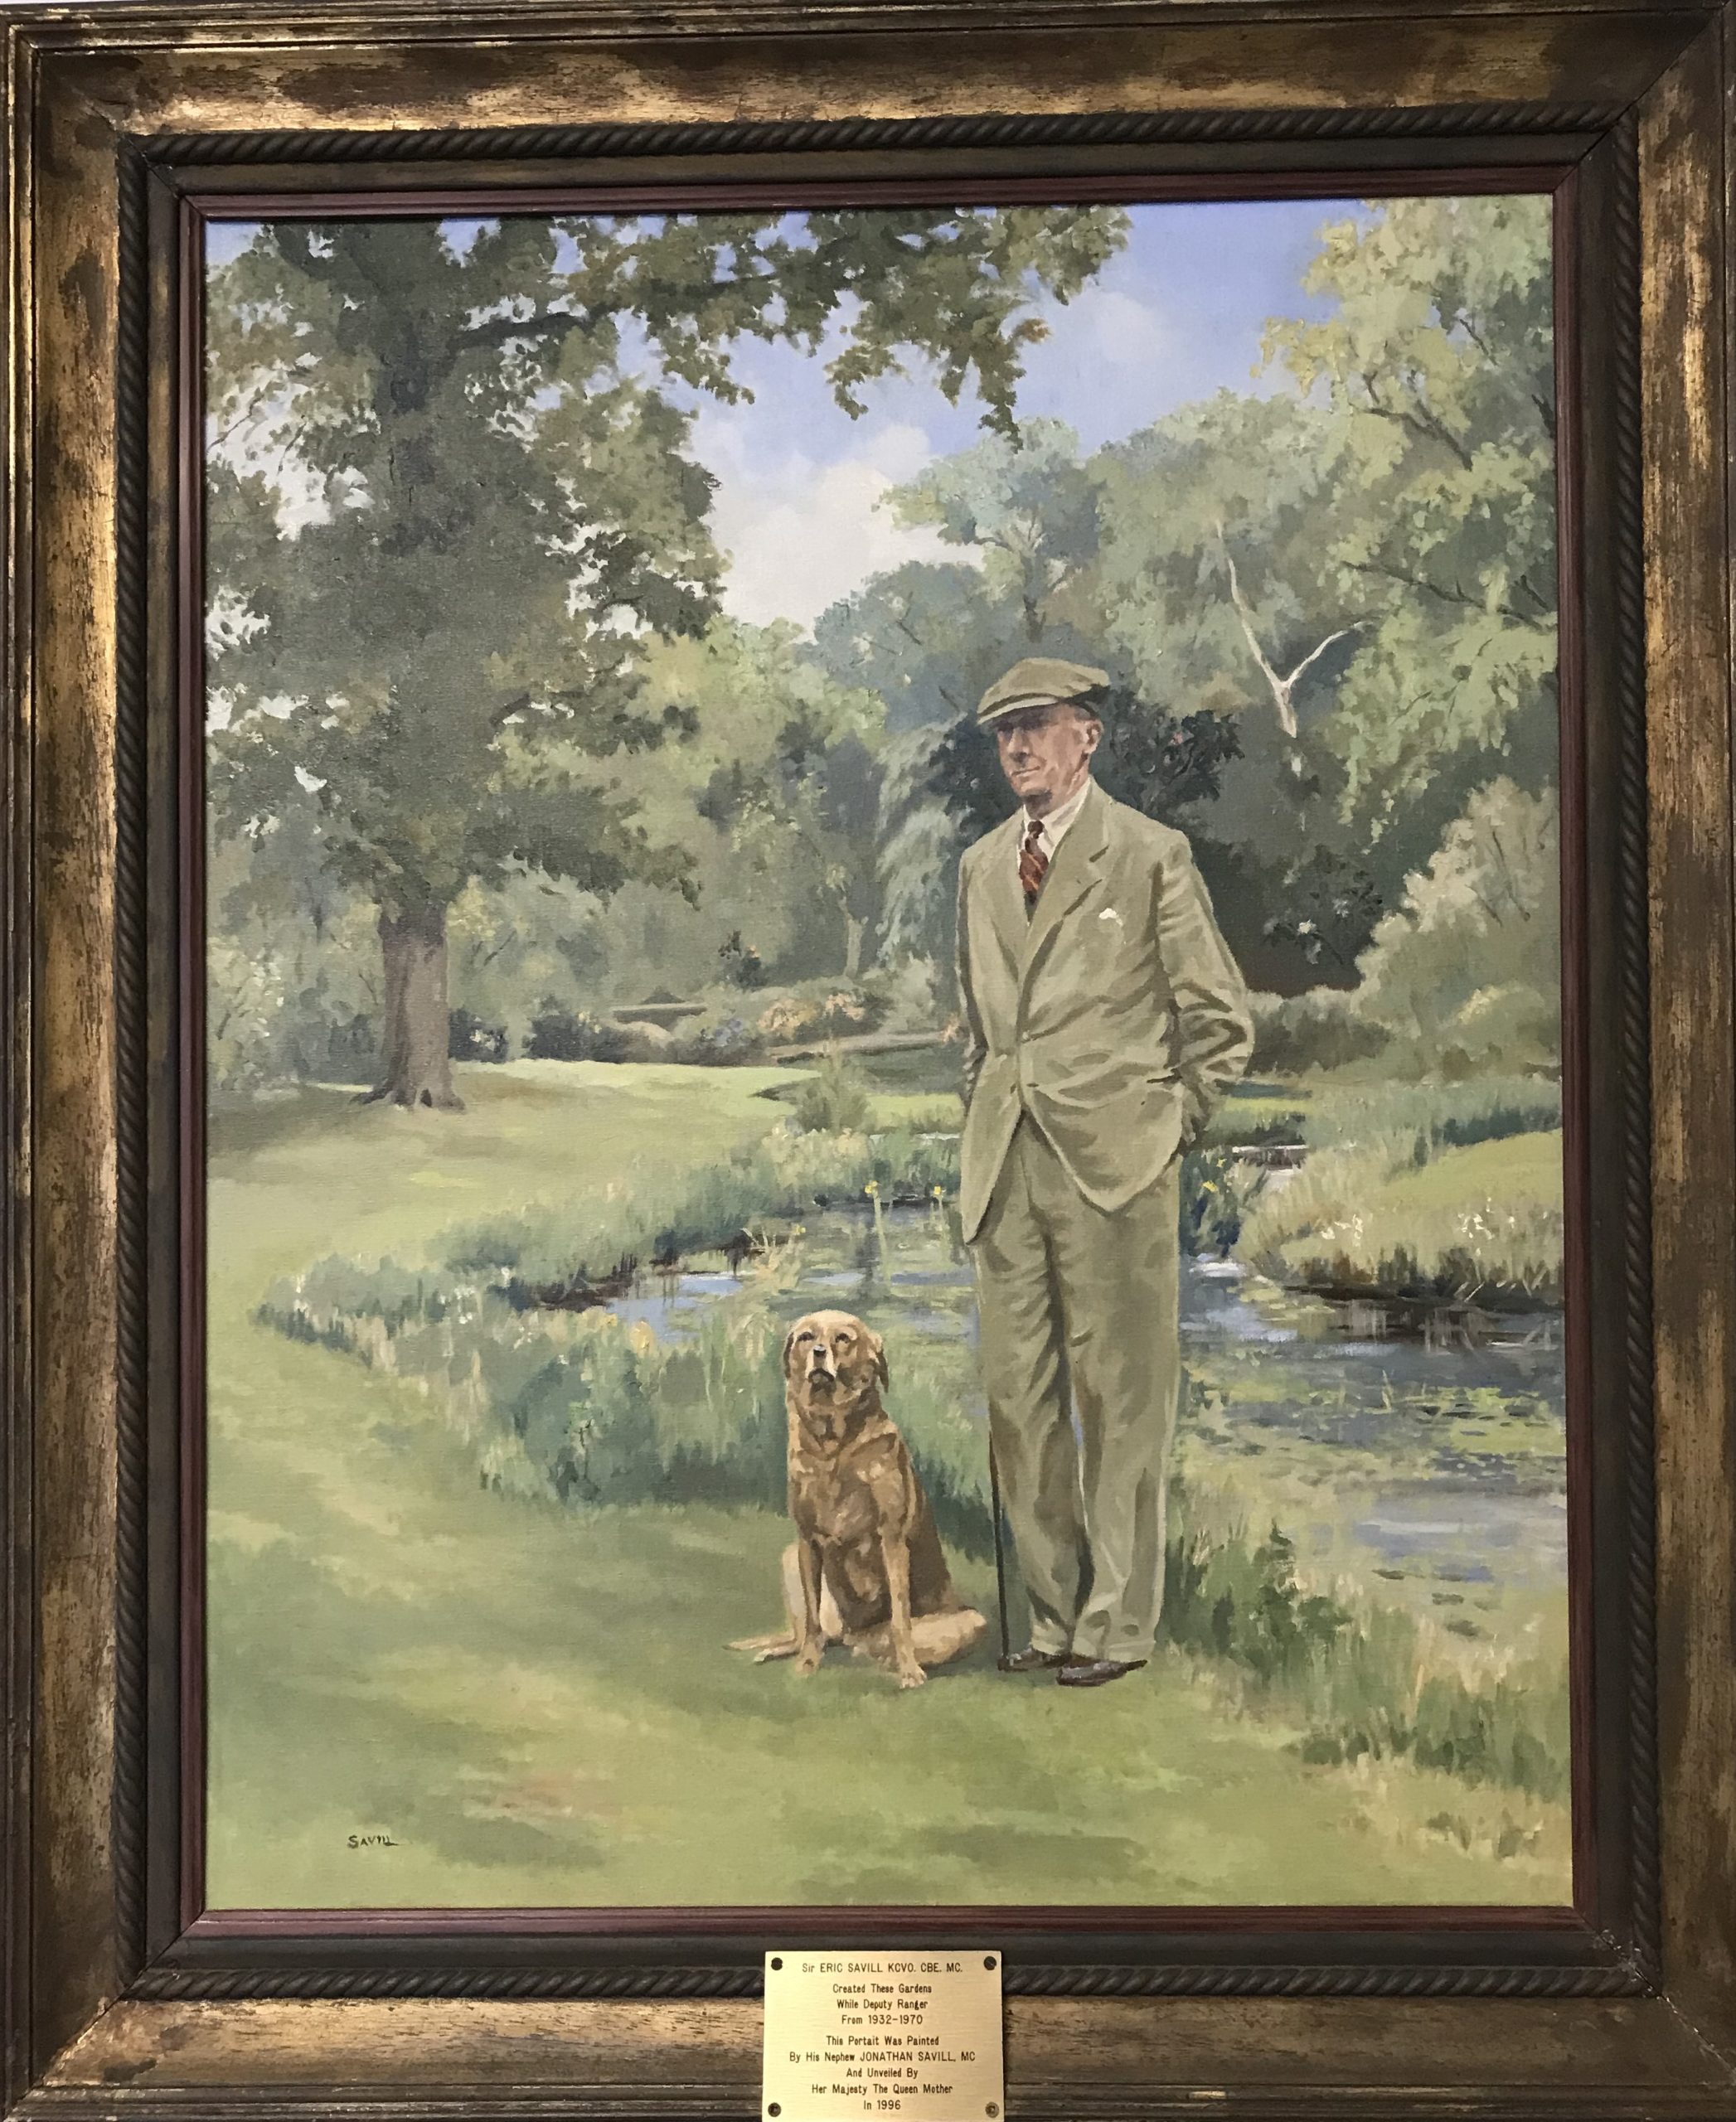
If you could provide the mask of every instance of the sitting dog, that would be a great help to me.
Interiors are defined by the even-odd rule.
[[[781,1570],[788,1630],[735,1642],[730,1648],[754,1652],[757,1662],[793,1656],[803,1678],[817,1670],[828,1643],[841,1642],[895,1672],[901,1688],[923,1685],[925,1669],[964,1654],[987,1630],[984,1616],[962,1603],[952,1584],[931,1510],[903,1439],[880,1403],[889,1373],[881,1339],[851,1314],[827,1311],[810,1314],[793,1325],[782,1350],[788,1422],[788,1495],[798,1538],[783,1553]]]

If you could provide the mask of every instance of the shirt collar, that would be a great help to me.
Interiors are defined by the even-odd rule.
[[[1041,825],[1043,839],[1051,852],[1059,845],[1063,836],[1078,817],[1093,783],[1089,772],[1080,788],[1069,799],[1037,822]],[[1028,832],[1030,820],[1024,829]]]

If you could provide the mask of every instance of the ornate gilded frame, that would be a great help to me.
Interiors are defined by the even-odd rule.
[[[189,367],[182,250],[201,196],[424,201],[654,179],[720,196],[731,183],[872,181],[893,170],[1017,181],[1308,181],[1457,170],[1548,174],[1572,343],[1564,395],[1578,399],[1568,658],[1583,674],[1590,1175],[1589,1313],[1610,1382],[1590,1437],[1593,1639],[1581,1678],[1607,1800],[1573,1936],[1515,1947],[1495,1926],[1045,1933],[1008,1950],[1011,2112],[1081,2119],[1176,2114],[1208,2103],[1264,2112],[1736,2115],[1736,1432],[1728,264],[1732,11],[1707,5],[1364,0],[997,0],[977,7],[783,1],[662,12],[592,0],[265,10],[245,0],[114,0],[5,10],[7,210],[6,2113],[380,2115],[742,2115],[758,2109],[754,1940],[284,1922],[244,1936],[187,1898],[177,1538],[197,1438],[172,1418],[196,1396],[196,1315],[183,1303],[196,1140],[178,913],[191,778],[177,753],[193,652],[186,636],[187,526],[196,517],[174,436]]]

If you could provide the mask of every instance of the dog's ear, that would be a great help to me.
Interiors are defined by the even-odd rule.
[[[780,1366],[783,1375],[788,1378],[790,1373],[790,1365],[798,1329],[801,1323],[798,1320],[790,1329],[787,1334],[783,1344],[780,1362]]]
[[[870,1332],[870,1338],[873,1353],[875,1375],[882,1388],[890,1388],[890,1373],[885,1350],[884,1338],[878,1334]]]

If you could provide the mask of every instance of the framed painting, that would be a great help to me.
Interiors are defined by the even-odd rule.
[[[1732,2097],[1731,918],[1723,16],[1714,8],[1493,9],[1394,28],[1326,8],[723,11],[672,26],[632,11],[283,17],[167,2],[8,14],[10,208],[8,2112],[267,2115],[756,2112],[761,1960],[777,1945],[988,1947],[1003,1964],[1011,2112],[1155,2116],[1212,2099],[1288,2110],[1728,2114]]]

